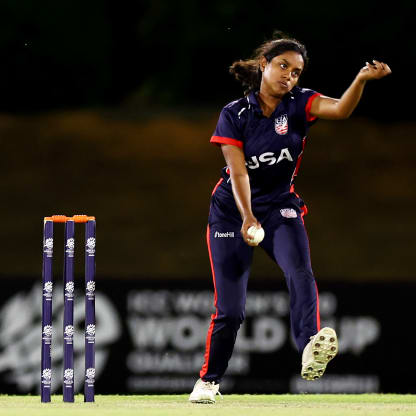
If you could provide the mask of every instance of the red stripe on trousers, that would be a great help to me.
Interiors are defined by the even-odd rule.
[[[207,234],[206,234],[208,250],[211,268],[213,280],[214,288],[214,304],[216,309],[216,313],[211,315],[211,323],[208,330],[206,341],[206,349],[204,357],[204,363],[200,372],[200,378],[202,379],[206,374],[208,370],[209,358],[212,334],[214,326],[214,319],[218,316],[217,303],[217,292],[216,287],[215,274],[213,265],[212,256],[209,237],[210,237],[210,229],[208,224],[207,229]]]
[[[320,321],[319,301],[319,297],[318,288],[315,280],[316,293],[317,301],[317,320],[317,332],[319,332],[321,328]]]
[[[215,186],[212,192],[212,196],[216,191],[219,186],[220,186],[223,181],[223,178],[220,178],[220,179]]]
[[[320,321],[319,300],[319,294],[317,284],[315,279],[316,297],[316,316],[317,328],[317,332],[321,329],[320,326]],[[308,211],[306,205],[304,205],[301,209],[301,218],[305,229],[306,235],[307,233],[306,228],[304,220],[304,215],[306,215]],[[309,255],[311,258],[309,239],[309,235],[308,237],[308,243]],[[294,186],[292,185],[290,192],[293,192],[298,196],[294,190]]]

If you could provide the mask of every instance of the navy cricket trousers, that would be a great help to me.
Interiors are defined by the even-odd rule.
[[[221,219],[209,224],[207,230],[207,241],[214,286],[214,303],[217,311],[212,315],[206,342],[206,350],[200,376],[205,381],[220,381],[226,370],[233,351],[238,330],[245,317],[245,307],[247,286],[254,249],[245,243],[240,233],[241,223]],[[296,218],[284,218],[278,208],[261,223],[265,231],[265,237],[260,246],[280,267],[284,273],[290,297],[290,309],[291,331],[299,351],[302,352],[309,340],[320,328],[317,286],[312,272],[308,237],[299,211]]]

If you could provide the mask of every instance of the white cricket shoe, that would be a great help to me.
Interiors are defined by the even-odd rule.
[[[311,337],[309,342],[304,349],[302,356],[302,364],[301,377],[307,380],[315,380],[320,378],[324,373],[328,362],[333,359],[338,352],[338,342],[336,333],[332,328],[326,327],[319,331],[316,335]]]
[[[215,382],[208,382],[201,380],[203,379],[198,379],[191,394],[190,393],[189,401],[195,403],[206,403],[208,404],[215,403],[215,398],[216,394],[221,395],[219,391],[219,384],[215,384]]]

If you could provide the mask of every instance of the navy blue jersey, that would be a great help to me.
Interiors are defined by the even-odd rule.
[[[250,181],[253,213],[257,216],[265,213],[274,206],[285,204],[289,206],[295,205],[298,211],[302,209],[303,202],[294,194],[293,182],[298,170],[303,151],[308,130],[315,120],[310,114],[310,109],[313,99],[320,94],[312,90],[295,87],[286,95],[270,117],[265,117],[257,100],[257,93],[250,93],[248,96],[232,102],[225,106],[221,112],[217,126],[210,142],[216,144],[230,144],[235,145],[243,149]],[[213,193],[213,201],[225,215],[239,215],[232,192],[229,170],[226,166],[222,173],[222,179]]]

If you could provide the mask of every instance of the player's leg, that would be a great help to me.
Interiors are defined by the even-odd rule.
[[[265,230],[265,238],[261,245],[273,260],[280,266],[284,273],[286,280],[290,296],[291,328],[295,342],[299,351],[303,351],[311,336],[317,333],[320,328],[317,286],[313,274],[311,266],[308,238],[301,218],[282,218],[279,212],[279,217],[275,216],[262,225]]]
[[[267,236],[261,245],[272,258],[277,262],[284,272],[290,296],[290,312],[292,333],[299,352],[303,352],[303,367],[312,368],[308,373],[302,370],[302,377],[309,379],[319,378],[324,372],[327,362],[334,357],[338,349],[335,331],[329,328],[324,328],[321,333],[320,324],[318,290],[312,270],[310,257],[309,240],[302,219],[299,215],[295,218],[275,217],[274,221],[270,220],[263,224]],[[311,338],[315,341],[311,349]],[[321,342],[316,341],[315,337],[319,338]]]
[[[215,395],[218,391],[218,384],[226,370],[233,351],[238,330],[245,317],[245,308],[247,285],[252,258],[253,249],[244,242],[240,233],[240,227],[234,224],[214,223],[207,228],[207,241],[214,286],[214,302],[216,310],[212,316],[206,340],[206,349],[203,366],[200,372],[200,379],[197,383],[190,397],[190,401],[197,402],[215,402]]]

